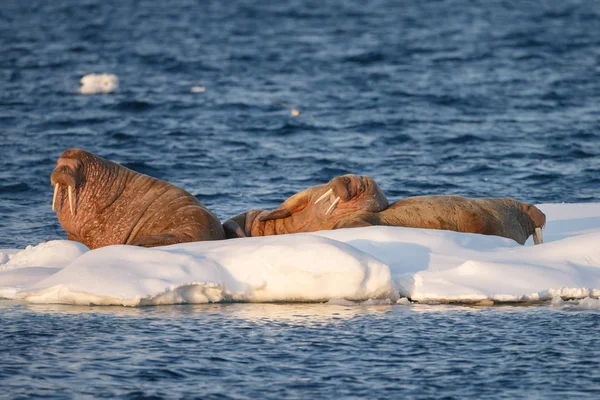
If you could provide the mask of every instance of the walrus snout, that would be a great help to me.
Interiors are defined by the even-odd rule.
[[[533,232],[533,236],[534,244],[543,244],[542,228],[544,228],[546,221],[546,217],[544,213],[535,206],[531,204],[527,203],[522,203],[521,206],[523,212],[530,218],[533,223],[534,227]]]
[[[388,200],[379,186],[371,177],[364,175],[360,177],[362,181],[364,187],[363,192],[367,198],[364,206],[365,210],[371,212],[379,212],[384,210],[388,208],[389,204]]]
[[[529,216],[534,223],[535,228],[544,228],[546,221],[546,217],[544,213],[535,206],[527,203],[523,203],[522,206],[523,211]]]
[[[346,209],[344,212],[361,210],[373,212],[378,212],[387,208],[389,204],[386,197],[373,179],[365,175],[359,176],[349,174],[334,178],[328,184],[332,187],[320,197],[315,203],[316,204],[331,195],[333,199],[330,206],[325,213],[327,215],[332,214],[335,209],[344,205]]]
[[[358,176],[350,174],[333,178],[326,186],[330,188],[322,194],[313,204],[316,205],[323,200],[331,197],[332,200],[330,205],[325,212],[325,216],[333,213],[340,202],[347,202],[361,195],[366,190],[366,186],[364,176]]]
[[[66,186],[68,190],[69,203],[71,214],[75,215],[74,204],[76,204],[76,198],[74,201],[74,189],[77,190],[77,172],[72,170],[71,165],[58,165],[52,173],[50,181],[53,187],[54,185],[54,193],[52,203],[52,210],[56,210],[56,199],[58,192],[60,186]]]
[[[58,184],[66,186],[71,186],[76,187],[76,178],[74,173],[68,167],[64,166],[60,166],[53,171],[51,175],[51,185],[54,186]]]
[[[334,178],[330,182],[334,195],[337,195],[343,201],[348,201],[357,196],[363,193],[365,189],[365,184],[361,175],[361,177],[354,175],[346,175]]]

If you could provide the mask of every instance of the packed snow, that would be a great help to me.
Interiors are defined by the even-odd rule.
[[[534,247],[530,240],[524,247],[507,238],[444,231],[391,227],[372,227],[289,235],[181,244],[149,249],[124,245],[106,247],[91,251],[78,242],[58,240],[18,249],[0,249],[0,297],[39,303],[114,305],[132,306],[233,301],[254,302],[321,302],[336,306],[396,304],[408,305],[412,302],[463,302],[484,305],[507,302],[532,302],[548,300],[552,307],[576,306],[587,308],[600,308],[600,220],[600,203],[584,204],[547,204],[538,206],[547,216],[547,227],[543,230],[545,243]]]
[[[78,91],[82,94],[88,95],[93,94],[106,94],[112,92],[118,88],[119,81],[117,76],[112,74],[88,74],[82,77],[80,81],[81,85]]]

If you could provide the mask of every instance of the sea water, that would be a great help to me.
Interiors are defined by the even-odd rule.
[[[443,305],[350,306],[318,304],[232,304],[146,307],[141,308],[34,305],[0,301],[0,383],[4,394],[11,398],[24,397],[62,398],[80,396],[99,398],[274,398],[321,398],[491,398],[495,399],[596,397],[600,391],[600,370],[596,367],[600,353],[600,312],[576,305],[515,307],[462,307]]]
[[[104,1],[22,2],[7,0],[0,9],[0,248],[19,248],[66,237],[50,208],[52,193],[48,178],[61,151],[76,146],[186,188],[222,220],[252,208],[272,208],[295,192],[348,172],[373,176],[390,199],[427,194],[509,197],[536,203],[600,202],[600,3],[592,1],[507,2],[503,1],[319,1],[135,2]],[[0,307],[0,396],[97,397],[307,398],[356,397],[488,398],[597,397],[600,387],[598,371],[598,310],[569,306],[466,308],[438,305],[397,306],[271,305],[243,304],[124,308],[41,306],[2,300]],[[116,74],[120,86],[110,94],[80,95],[79,79],[91,72]]]

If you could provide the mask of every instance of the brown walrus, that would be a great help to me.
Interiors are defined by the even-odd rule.
[[[80,149],[69,149],[62,153],[51,176],[51,183],[54,187],[52,210],[56,209],[58,220],[70,239],[83,243],[91,249],[117,244],[125,244],[152,247],[194,241],[224,239],[225,235],[219,220],[192,195],[185,190],[161,180],[139,173]]]
[[[274,210],[252,210],[234,217],[222,224],[228,238],[255,236],[264,236],[333,229],[344,216],[354,214],[361,211],[376,212],[384,210],[388,205],[387,199],[378,186],[371,178],[366,176],[346,175],[332,179],[326,184],[313,187],[298,193],[291,197]]]
[[[378,213],[366,212],[359,212],[342,218],[333,229],[342,228],[378,225],[447,230],[459,232],[499,236],[512,239],[523,246],[530,235],[534,234],[534,241],[537,245],[542,242],[541,229],[545,226],[546,215],[533,205],[527,203],[523,203],[511,198],[483,198],[471,199],[456,195],[446,196],[422,196],[406,198],[395,202],[386,209]]]
[[[492,198],[470,199],[459,196],[423,196],[407,198],[396,202],[388,207],[374,207],[367,210],[359,197],[347,197],[342,198],[333,196],[318,206],[308,201],[303,201],[300,213],[294,211],[293,207],[285,207],[297,194],[273,211],[252,210],[228,220],[224,225],[228,237],[258,236],[377,225],[450,230],[460,232],[500,236],[512,239],[523,245],[532,233],[536,244],[542,242],[541,229],[545,224],[545,215],[535,206],[508,198]],[[362,176],[370,182],[370,193],[377,193],[377,205],[382,206],[388,202],[373,180]],[[301,192],[303,199],[313,198],[325,190],[322,185]],[[331,211],[331,207],[344,207],[345,212]],[[328,215],[321,210],[329,204]],[[289,209],[289,213],[281,213],[281,209]]]

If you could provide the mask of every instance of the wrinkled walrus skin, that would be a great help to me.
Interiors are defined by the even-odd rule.
[[[448,230],[459,232],[499,236],[512,239],[523,245],[536,228],[542,228],[545,224],[546,217],[537,207],[508,198],[491,198],[471,199],[459,196],[423,196],[407,198],[396,202],[389,206],[385,197],[375,182],[366,176],[359,179],[369,181],[369,198],[373,196],[378,200],[367,205],[360,197],[346,196],[335,202],[336,195],[340,190],[335,191],[327,200],[319,204],[314,204],[314,199],[340,178],[334,178],[329,184],[314,187],[294,196],[273,211],[250,210],[227,221],[224,226],[228,238],[251,236],[261,236],[378,225]],[[300,194],[304,200],[299,208],[301,212],[280,212],[286,209],[285,205]],[[344,207],[343,211],[326,213],[323,208],[328,207]],[[358,178],[350,174],[344,177],[351,180]]]
[[[68,239],[80,242],[92,249],[115,244],[126,244],[150,247],[197,241],[224,239],[225,235],[218,218],[202,205],[193,195],[178,187],[161,180],[139,173],[80,149],[69,149],[62,153],[51,176],[51,183],[54,187],[54,196],[52,206],[56,211],[59,222],[68,235]]]
[[[385,210],[379,213],[359,212],[341,219],[333,229],[378,225],[447,230],[459,232],[499,236],[512,239],[522,245],[534,232],[536,228],[544,228],[546,216],[536,206],[509,198],[485,198],[471,199],[459,196],[441,196],[422,196],[406,198],[392,204]]]
[[[366,176],[346,175],[332,179],[329,183],[313,187],[298,193],[291,197],[274,210],[252,210],[234,217],[222,224],[228,238],[275,235],[333,229],[342,217],[361,211],[376,212],[384,210],[388,205],[387,199],[378,186],[372,179]]]

